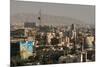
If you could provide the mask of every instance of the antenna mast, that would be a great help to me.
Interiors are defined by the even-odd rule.
[[[38,20],[40,21],[39,24],[41,27],[41,8],[39,11],[39,15]]]

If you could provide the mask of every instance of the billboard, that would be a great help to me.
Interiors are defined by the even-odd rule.
[[[22,59],[28,59],[29,56],[32,56],[33,48],[34,42],[30,41],[25,41],[27,42],[20,42],[20,55]]]

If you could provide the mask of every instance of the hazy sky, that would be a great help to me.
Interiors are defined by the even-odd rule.
[[[93,6],[89,5],[77,5],[63,4],[59,4],[49,3],[45,3],[31,2],[16,1],[13,1],[11,0],[11,16],[15,16],[14,15],[23,13],[26,14],[38,14],[40,9],[41,9],[42,14],[46,15],[57,16],[62,16],[71,18],[82,21],[83,22],[89,24],[94,24],[95,22],[95,6],[91,5]]]

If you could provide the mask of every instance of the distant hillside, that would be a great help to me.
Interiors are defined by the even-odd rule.
[[[70,17],[58,16],[44,15],[42,13],[41,18],[41,24],[44,25],[69,25],[74,23],[75,24],[86,24],[86,23],[79,20],[80,19],[75,19]],[[22,13],[24,14],[18,14],[11,16],[11,25],[18,24],[19,25],[25,22],[36,22],[37,26],[40,22],[38,19],[38,16],[40,15],[30,14],[26,14]]]

